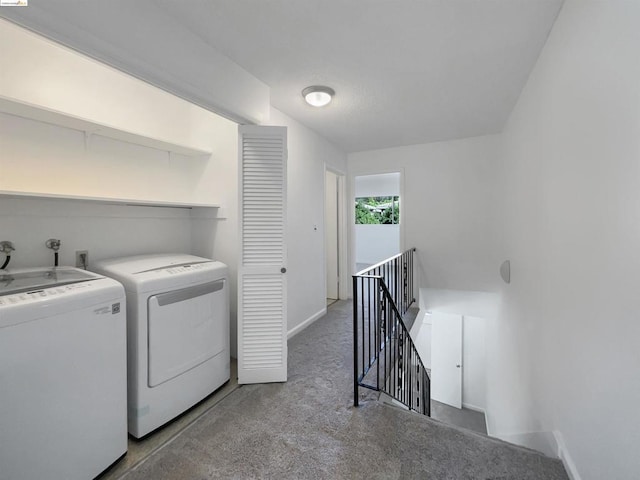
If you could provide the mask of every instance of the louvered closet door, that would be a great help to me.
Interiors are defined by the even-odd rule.
[[[287,381],[286,272],[286,127],[239,126],[240,230],[241,247],[238,280],[238,380],[241,384]]]

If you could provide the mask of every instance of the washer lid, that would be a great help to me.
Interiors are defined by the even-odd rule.
[[[101,275],[71,267],[47,267],[41,268],[20,269],[0,271],[0,296],[26,292],[31,290],[54,287],[103,278]]]

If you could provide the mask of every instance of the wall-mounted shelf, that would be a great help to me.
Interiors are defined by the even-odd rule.
[[[137,206],[195,209],[219,209],[220,205],[215,204],[183,202],[161,201],[132,199],[86,196],[61,194],[57,194],[30,192],[0,190],[0,198],[26,198],[43,199],[66,200],[73,200],[106,204]]]
[[[86,119],[38,106],[31,105],[5,98],[0,97],[0,112],[72,129],[84,132],[88,135],[98,135],[134,144],[192,157],[210,155],[211,151],[182,144],[178,144],[139,133],[124,130],[107,125],[100,124]]]

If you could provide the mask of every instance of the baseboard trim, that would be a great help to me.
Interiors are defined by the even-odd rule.
[[[493,433],[491,436],[513,444],[522,446],[540,452],[540,453],[552,458],[558,458],[558,447],[553,432],[549,431],[531,431],[529,432],[507,433]]]
[[[489,433],[489,425],[488,416],[486,410],[483,408],[469,403],[463,402],[462,403],[462,407],[467,409],[481,413],[484,415],[485,423],[485,432],[486,430],[488,436],[492,436]]]
[[[485,410],[485,411],[486,431],[488,436],[495,437],[494,433],[490,427],[491,424],[490,419],[489,411],[487,410]]]
[[[464,402],[462,402],[462,407],[471,410],[485,414],[486,417],[486,412],[484,408],[468,403]]]
[[[553,433],[557,446],[557,450],[558,456],[562,462],[568,475],[571,480],[581,480],[581,476],[579,474],[576,466],[568,450],[565,442],[563,436],[560,431],[554,429]]]
[[[288,331],[287,336],[287,341],[302,331],[318,319],[325,315],[327,312],[327,308],[325,307],[295,327]]]

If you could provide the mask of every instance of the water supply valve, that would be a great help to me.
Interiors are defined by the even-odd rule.
[[[12,251],[16,250],[15,249],[12,242],[8,241],[0,241],[0,252],[5,254],[6,255],[10,255]]]
[[[61,241],[62,240],[50,238],[52,239],[48,239],[45,243],[46,247],[53,250],[54,252],[54,267],[58,267],[59,263],[59,250],[61,245]]]
[[[61,240],[51,238],[53,239],[48,239],[45,243],[46,247],[55,251],[56,253],[60,248],[61,244]]]
[[[0,241],[0,252],[5,253],[5,259],[1,266],[0,265],[0,270],[3,270],[7,268],[11,259],[11,252],[15,250],[12,242],[8,241]]]

